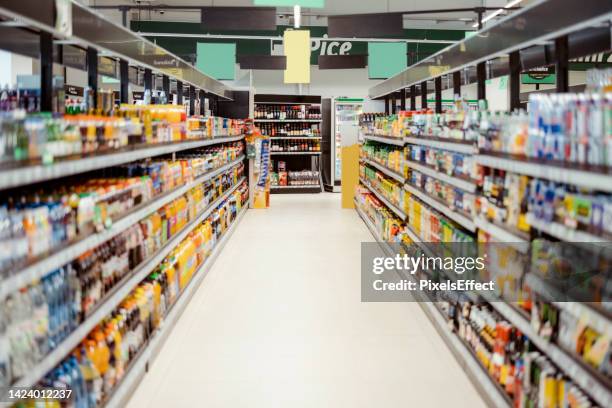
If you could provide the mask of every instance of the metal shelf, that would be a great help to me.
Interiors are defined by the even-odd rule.
[[[296,151],[290,152],[274,151],[270,151],[270,155],[320,155],[321,153],[320,151],[316,152],[294,152]]]
[[[394,204],[392,203],[385,197],[366,181],[362,178],[360,178],[361,183],[365,186],[381,201],[392,211],[403,221],[406,220],[407,216],[405,213]]]
[[[38,10],[54,10],[54,0],[37,0],[37,7],[0,6],[0,15],[22,22],[28,27],[51,33],[55,37],[67,42],[85,47],[92,47],[113,56],[126,60],[131,64],[162,73],[185,83],[227,99],[231,99],[231,91],[221,82],[201,72],[181,58],[127,28],[110,21],[94,10],[75,1],[71,0],[71,13],[72,35],[68,36],[58,30],[43,19],[43,14]]]
[[[367,134],[363,134],[364,139],[378,142],[397,146],[403,146],[406,144],[404,139],[402,138],[397,138]]]
[[[154,361],[163,345],[171,333],[173,328],[180,318],[186,307],[208,273],[219,255],[235,231],[238,225],[247,212],[248,207],[245,203],[240,212],[227,230],[213,249],[210,255],[200,267],[195,272],[193,277],[174,304],[170,308],[159,328],[152,335],[141,354],[133,362],[123,378],[116,387],[106,404],[106,408],[117,407],[122,407],[126,405],[139,381],[146,373],[148,369],[148,365]]]
[[[407,143],[411,144],[424,146],[444,150],[465,154],[475,154],[479,152],[475,144],[458,141],[454,141],[453,139],[446,139],[426,137],[406,137],[405,139]]]
[[[268,136],[273,140],[322,140],[322,137],[308,136]]]
[[[318,123],[322,121],[321,119],[287,119],[283,120],[277,119],[254,119],[255,122],[268,123]]]
[[[426,299],[423,295],[417,292],[415,295],[420,306],[427,316],[457,360],[477,389],[490,406],[501,407],[510,407],[511,405],[508,398],[490,376],[476,358],[474,354],[449,327],[443,316],[430,299]],[[376,231],[368,217],[356,206],[357,212],[368,228],[387,256],[392,256],[393,252],[385,241],[383,241]],[[415,282],[414,277],[409,274],[406,276],[398,273],[402,279],[407,278]]]
[[[490,60],[507,55],[511,52],[542,44],[573,32],[609,21],[612,15],[608,2],[597,0],[586,0],[579,2],[572,0],[536,0],[535,2],[489,26],[480,31],[476,35],[454,44],[409,67],[405,70],[369,89],[368,95],[372,99],[379,98],[410,86]],[[555,13],[555,18],[550,18],[552,10],[563,10],[562,17]]]
[[[532,213],[527,213],[527,222],[534,228],[547,234],[566,242],[586,243],[603,242],[610,242],[610,240],[603,237],[591,234],[587,232],[572,229],[558,222],[548,222],[535,218]]]
[[[297,185],[277,186],[271,186],[271,189],[276,189],[280,190],[285,189],[311,189],[316,188],[320,189],[320,185],[319,184],[315,184],[313,185]]]
[[[60,363],[89,333],[103,318],[113,311],[138,283],[148,276],[181,241],[187,237],[194,227],[198,225],[209,216],[211,212],[236,190],[246,178],[242,177],[233,187],[212,203],[201,214],[184,226],[182,230],[165,243],[161,248],[156,251],[155,255],[142,263],[102,302],[98,305],[93,313],[74,331],[33,368],[29,370],[27,375],[15,382],[14,387],[32,387],[47,373]]]
[[[475,232],[476,226],[471,218],[452,209],[445,204],[436,199],[431,197],[426,193],[408,183],[403,186],[407,191],[414,195],[438,211],[446,217],[456,222],[471,232]]]
[[[175,189],[150,202],[144,204],[113,223],[112,227],[99,233],[95,233],[66,246],[59,250],[31,264],[2,282],[0,286],[0,300],[10,293],[16,292],[23,287],[70,262],[85,252],[98,246],[126,230],[130,227],[155,211],[183,195],[194,187],[234,167],[244,160],[244,155],[219,168],[202,175],[194,180]]]
[[[451,176],[433,169],[425,165],[408,160],[408,166],[424,174],[442,181],[459,188],[467,192],[472,193],[476,192],[476,183],[462,179],[457,177]]]
[[[522,160],[509,158],[501,156],[481,154],[476,156],[476,162],[481,165],[511,172],[549,180],[578,186],[610,193],[612,193],[612,172],[607,173],[596,171],[590,171],[586,169],[581,169],[571,163],[566,166],[561,166],[543,161],[531,159],[526,159]]]
[[[612,326],[610,323],[610,318],[606,311],[595,306],[592,306],[588,303],[572,300],[570,295],[562,288],[558,289],[552,285],[545,282],[543,278],[532,272],[525,274],[525,281],[530,288],[545,299],[549,301],[559,309],[572,315],[581,320],[583,319],[594,329],[608,337],[612,337]]]
[[[489,234],[499,241],[512,246],[521,252],[525,253],[529,246],[530,241],[499,226],[485,219],[480,216],[476,216],[474,219],[475,226],[479,229]]]
[[[382,172],[386,175],[394,179],[402,184],[406,182],[406,181],[405,177],[404,177],[398,173],[374,161],[367,158],[361,158],[362,161],[374,167]]]
[[[244,134],[239,136],[221,137],[211,139],[154,145],[150,147],[131,149],[72,160],[63,160],[50,165],[43,165],[23,166],[0,170],[0,189],[6,189],[64,177],[127,163],[148,158],[211,145],[220,143],[236,141],[244,139]]]
[[[524,334],[529,338],[531,342],[550,358],[559,369],[568,376],[591,397],[599,404],[607,407],[612,406],[612,390],[593,376],[586,368],[582,366],[570,355],[555,344],[548,341],[540,337],[527,319],[516,310],[508,304],[497,299],[490,299],[489,297],[488,301],[502,316],[515,326]]]

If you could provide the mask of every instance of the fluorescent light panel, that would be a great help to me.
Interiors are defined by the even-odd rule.
[[[483,24],[488,21],[500,14],[507,9],[515,6],[524,0],[512,0],[512,1],[505,5],[504,7],[497,10],[482,19]],[[478,27],[478,23],[476,23],[471,27]]]

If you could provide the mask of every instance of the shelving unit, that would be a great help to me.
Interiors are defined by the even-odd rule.
[[[277,95],[255,94],[255,124],[261,124],[262,133],[269,135],[272,143],[278,141],[275,146],[286,149],[291,141],[309,145],[313,143],[319,147],[318,151],[269,151],[272,159],[272,171],[280,177],[280,173],[286,173],[287,185],[292,181],[288,178],[291,172],[312,172],[318,180],[318,184],[305,186],[279,185],[271,185],[271,194],[281,194],[320,193],[322,189],[321,160],[322,153],[321,146],[323,141],[321,136],[322,124],[322,118],[307,118],[313,115],[322,114],[321,97],[304,95]],[[256,117],[262,115],[277,116],[273,119]],[[279,170],[279,162],[284,162],[284,170]],[[288,135],[291,131],[295,133],[303,133],[296,136]],[[285,116],[298,116],[298,118],[282,118]],[[314,136],[306,136],[302,134],[309,133]]]
[[[511,403],[508,397],[492,379],[488,375],[486,371],[472,352],[452,331],[433,301],[420,296],[420,292],[416,292],[415,295],[420,306],[455,357],[463,369],[470,378],[486,401],[489,406],[502,407],[510,407]],[[386,256],[394,256],[394,252],[385,241],[381,239],[369,218],[356,206],[357,212],[368,228]],[[415,282],[414,276],[408,274],[404,275],[396,271],[401,278]],[[416,242],[420,242],[417,237]]]
[[[186,238],[193,229],[209,216],[212,211],[236,190],[245,179],[244,176],[238,183],[212,203],[198,216],[183,227],[181,231],[168,240],[153,256],[146,260],[134,270],[103,299],[95,309],[80,326],[65,339],[40,362],[33,369],[29,370],[28,375],[19,379],[13,386],[18,387],[32,387],[47,373],[61,362],[89,333],[101,320],[116,308],[133,289],[140,282],[149,275],[180,242]]]
[[[368,95],[375,99],[385,98],[386,113],[396,113],[397,98],[404,99],[410,92],[411,110],[415,110],[415,96],[420,95],[424,101],[423,90],[434,91],[436,113],[442,113],[441,90],[454,87],[454,93],[460,92],[463,85],[476,82],[478,99],[486,99],[485,80],[508,74],[510,109],[520,108],[520,76],[522,71],[535,67],[533,60],[546,61],[546,65],[556,64],[557,86],[556,93],[568,92],[568,60],[600,52],[608,52],[607,48],[593,49],[580,44],[579,38],[588,38],[592,32],[609,26],[612,12],[608,4],[594,0],[578,3],[567,0],[537,0],[481,30],[477,34],[444,49],[371,88]],[[507,154],[478,151],[473,143],[438,138],[409,136],[403,142],[472,156],[478,165],[606,193],[612,193],[612,170],[601,167],[522,157]],[[560,373],[568,377],[599,406],[612,406],[612,381],[555,343],[546,340],[535,331],[526,315],[505,301],[488,297],[487,301],[492,309],[526,335],[535,346],[554,363]],[[544,233],[563,241],[590,243],[611,242],[604,237],[567,227],[559,222],[544,222],[528,214],[526,222],[532,226],[532,235],[487,220],[483,217],[458,217],[452,209],[413,186],[406,184],[405,189],[431,207],[469,230],[486,232],[496,241],[503,242],[526,254],[530,248],[531,238],[537,232]],[[553,288],[532,272],[525,274],[525,283],[562,313],[569,313],[602,333],[610,333],[612,326],[609,313],[592,305],[573,301],[567,296],[572,288]],[[409,162],[409,167],[468,192],[479,194],[477,183],[440,173],[420,163]],[[495,394],[495,381],[485,373],[478,378],[471,376],[484,398]],[[429,316],[436,327],[443,325],[432,303],[422,302],[421,307],[430,310]],[[461,348],[455,344],[462,340],[451,332],[447,343],[453,351]],[[489,401],[490,406],[511,406],[507,397],[494,402]],[[551,18],[550,10],[563,10],[561,19]],[[408,226],[405,231],[410,239],[418,238]],[[458,359],[464,359],[469,349],[456,353]],[[374,138],[367,136],[363,137],[385,143],[380,137]],[[428,89],[431,79],[434,83],[434,90]],[[484,391],[482,385],[493,385]],[[610,47],[603,44],[594,47]]]
[[[161,77],[165,93],[169,95],[170,80],[176,81],[178,104],[183,105],[183,85],[189,98],[189,115],[194,116],[195,99],[209,99],[216,109],[219,99],[231,101],[233,91],[224,84],[204,74],[181,58],[128,29],[113,22],[75,0],[60,2],[53,0],[36,1],[36,7],[15,2],[4,2],[0,7],[0,19],[4,30],[23,34],[4,44],[13,47],[10,51],[37,59],[40,67],[40,106],[42,111],[51,111],[54,97],[53,65],[59,61],[64,65],[87,71],[88,85],[94,94],[92,108],[97,108],[98,78],[102,75],[112,75],[99,71],[99,57],[114,63],[119,81],[121,103],[129,103],[130,68],[143,75],[145,91],[155,91],[155,76]],[[238,182],[210,203],[199,213],[138,265],[133,268],[102,297],[83,319],[78,326],[21,377],[10,385],[16,387],[35,387],[42,378],[53,370],[145,279],[170,255],[183,240],[237,190],[246,179],[242,177]],[[12,189],[121,165],[151,158],[228,142],[236,142],[244,139],[244,135],[209,137],[202,131],[187,131],[186,136],[190,139],[169,143],[136,145],[116,150],[58,159],[48,164],[33,160],[0,165],[0,190]],[[28,262],[25,266],[11,270],[11,274],[0,282],[0,301],[76,259],[84,253],[95,249],[187,193],[195,187],[240,165],[246,157],[240,156],[234,160],[137,206],[115,218],[107,229],[82,236]],[[238,217],[167,316],[166,335],[171,327],[170,320],[175,322],[205,275],[202,271],[209,268],[238,222],[247,210],[246,203]],[[66,46],[80,52],[69,61],[63,59]],[[71,30],[63,31],[55,26],[56,18]],[[36,55],[29,55],[33,44],[39,48]],[[151,351],[149,347],[141,352],[139,360]],[[22,42],[28,43],[21,49]]]

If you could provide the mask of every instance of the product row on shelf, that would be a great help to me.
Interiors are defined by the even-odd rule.
[[[186,118],[184,110],[176,105],[123,105],[110,116],[95,114],[55,116],[49,113],[39,113],[27,114],[23,109],[0,113],[0,162],[9,163],[37,160],[49,165],[59,158],[77,155],[111,152],[123,148],[226,136],[234,136],[242,134],[243,121],[216,117],[194,117]]]
[[[502,301],[470,294],[460,302],[443,298],[436,304],[462,343],[469,349],[512,406],[591,407],[612,405],[612,327],[608,288],[610,257],[605,248],[583,247],[585,242],[612,242],[612,233],[609,226],[612,219],[609,160],[612,143],[612,97],[608,94],[589,93],[574,95],[539,95],[530,97],[529,111],[510,114],[489,112],[481,101],[479,109],[467,110],[459,100],[453,110],[438,115],[429,111],[401,112],[397,115],[364,114],[360,122],[362,135],[360,174],[363,186],[356,190],[356,205],[377,238],[385,242],[416,243],[425,251],[431,250],[429,242],[499,243],[506,248],[490,260],[490,268],[507,272],[485,277],[496,281]],[[559,175],[568,168],[582,169],[581,177]],[[557,241],[575,243],[561,249],[552,245]],[[523,165],[537,159],[537,172]],[[503,165],[502,158],[514,166]]]
[[[270,151],[274,152],[317,152],[321,151],[321,146],[319,140],[299,139],[301,140],[272,140]]]
[[[262,134],[272,137],[320,137],[321,135],[319,124],[301,123],[303,124],[295,123],[262,123],[258,124]]]
[[[248,189],[244,181],[234,186],[232,193],[212,208],[206,217],[193,226],[183,240],[118,302],[116,306],[100,319],[69,353],[38,382],[43,387],[64,387],[73,391],[72,401],[74,407],[98,407],[108,402],[141,355],[162,328],[162,324],[195,277],[204,273],[201,269],[248,200]],[[57,308],[57,297],[62,296],[63,306],[67,311],[60,317],[67,318],[71,309],[78,309],[80,292],[69,285],[60,289],[50,283],[50,298],[45,289],[38,292],[34,298],[26,299],[27,295],[23,294],[20,300],[25,311],[39,311],[44,308],[45,298]]]
[[[312,186],[316,187],[319,186],[319,174],[317,171],[304,170],[300,171],[287,171],[271,172],[271,186],[275,187],[294,186]]]
[[[319,105],[293,104],[269,104],[258,102],[254,112],[254,119],[285,120],[299,120],[303,119],[312,120],[321,120],[321,109]]]

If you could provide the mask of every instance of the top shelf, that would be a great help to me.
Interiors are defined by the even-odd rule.
[[[598,0],[585,0],[578,2],[571,0],[538,0],[532,4],[502,19],[495,24],[485,28],[471,37],[452,45],[425,59],[409,67],[403,71],[371,88],[368,93],[371,99],[379,98],[407,87],[493,59],[503,57],[512,52],[549,41],[567,34],[611,20],[612,12],[609,2]],[[551,19],[551,10],[563,10],[563,13],[555,13],[555,17]]]
[[[138,148],[128,148],[105,154],[99,154],[76,159],[61,160],[56,163],[48,165],[41,164],[0,169],[0,189],[6,189],[64,177],[86,172],[118,165],[148,158],[221,143],[242,140],[244,135],[220,137],[210,139],[187,141],[162,144]]]
[[[69,35],[55,28],[52,16],[56,13],[55,0],[39,0],[35,2],[3,2],[0,6],[0,16],[24,23],[27,27],[46,32],[51,33],[55,38],[74,45],[94,48],[114,57],[122,58],[132,65],[147,68],[226,99],[231,99],[231,90],[221,82],[201,72],[181,58],[128,29],[109,20],[90,8],[82,5],[73,0],[69,0],[72,8],[71,14],[72,34]]]

